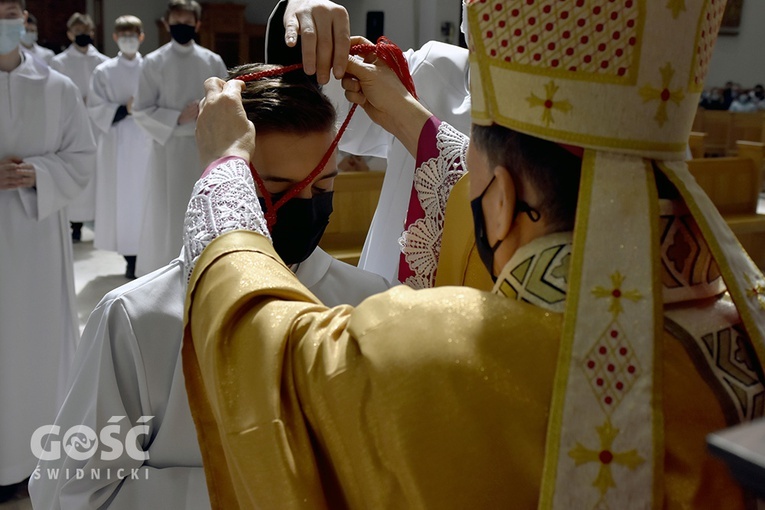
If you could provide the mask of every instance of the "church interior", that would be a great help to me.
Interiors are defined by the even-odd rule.
[[[728,9],[709,66],[704,88],[688,141],[688,168],[724,219],[740,243],[760,270],[765,270],[765,72],[760,53],[765,44],[762,22],[765,18],[765,2],[758,0],[728,0]],[[371,39],[384,34],[403,49],[419,48],[430,40],[465,47],[465,39],[460,30],[462,0],[337,0],[348,10],[352,35],[359,34]],[[107,57],[115,57],[120,49],[111,36],[114,20],[124,14],[133,14],[143,20],[145,38],[140,49],[144,56],[171,41],[171,36],[162,22],[167,2],[152,0],[26,0],[26,9],[37,18],[38,44],[59,54],[70,44],[66,31],[67,21],[74,12],[88,13],[95,23],[93,45]],[[319,246],[334,258],[355,266],[359,263],[383,188],[387,161],[382,157],[341,152],[338,161],[340,170],[335,180],[333,212]],[[228,68],[265,59],[267,23],[276,1],[201,1],[201,26],[195,37],[197,44],[218,54]],[[93,220],[83,221],[81,235],[72,245],[77,320],[81,332],[93,310],[107,293],[133,280],[125,275],[126,259],[118,253],[97,248],[94,244],[96,228]],[[0,510],[27,510],[33,508],[27,490],[19,489],[15,496],[0,504]],[[756,477],[765,473],[763,457]]]

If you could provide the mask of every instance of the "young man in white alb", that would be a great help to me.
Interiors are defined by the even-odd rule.
[[[113,37],[121,51],[118,56],[103,63],[96,68],[91,79],[88,109],[93,123],[100,134],[97,166],[98,176],[96,183],[96,217],[94,246],[99,249],[117,252],[125,257],[127,265],[125,277],[135,279],[135,268],[144,203],[144,186],[151,146],[151,140],[145,130],[138,126],[132,115],[132,104],[137,92],[143,58],[138,50],[144,36],[141,20],[135,16],[125,15],[116,19]]]
[[[32,432],[55,419],[57,406],[63,399],[67,373],[78,336],[76,317],[71,243],[66,208],[84,188],[91,176],[95,147],[86,111],[76,87],[70,80],[19,49],[26,16],[24,0],[0,0],[0,81],[6,85],[0,88],[0,176],[0,499],[13,496],[16,485],[31,475],[36,462],[29,445]]]

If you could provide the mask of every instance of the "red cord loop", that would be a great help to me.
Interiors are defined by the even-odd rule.
[[[262,180],[250,162],[250,169],[253,177],[266,203],[265,217],[269,231],[271,232],[276,222],[276,211],[288,201],[296,196],[312,182],[321,173],[334,152],[358,105],[354,104],[350,110],[331,145],[320,162],[306,178],[292,186],[274,205],[271,195],[267,190]],[[350,50],[350,55],[367,55],[373,52],[389,66],[402,82],[409,93],[417,98],[414,83],[409,70],[408,64],[400,48],[384,36],[379,38],[376,45],[368,44],[353,45]],[[282,67],[278,67],[241,76],[235,79],[247,82],[280,75],[297,70],[302,69],[303,65],[300,63]]]

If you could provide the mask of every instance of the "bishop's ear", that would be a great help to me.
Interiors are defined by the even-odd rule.
[[[513,213],[515,208],[516,196],[516,187],[509,171],[504,166],[498,165],[494,169],[494,174],[496,179],[496,183],[487,192],[484,202],[484,207],[486,212],[487,232],[490,243],[493,245],[498,241],[503,240],[508,236],[513,226]]]

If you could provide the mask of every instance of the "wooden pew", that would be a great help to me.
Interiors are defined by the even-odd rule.
[[[707,134],[705,145],[706,155],[720,156],[724,156],[728,148],[732,123],[732,117],[731,112],[723,111],[705,110],[702,114],[703,121],[702,123],[703,129],[701,130]]]
[[[334,187],[333,210],[329,223],[319,246],[336,258],[353,265],[357,265],[380,195],[384,176],[384,172],[369,171],[371,172],[358,172],[340,173],[335,179]]]
[[[765,111],[751,112],[738,112],[707,110],[699,108],[694,119],[692,131],[706,133],[707,137],[705,141],[705,156],[737,156],[737,142],[742,140],[765,143]]]
[[[706,152],[706,142],[707,134],[702,132],[691,131],[689,138],[689,146],[691,153],[693,159],[703,158]]]
[[[749,113],[739,112],[732,112],[731,128],[728,143],[727,155],[738,155],[738,141],[765,142],[765,112],[753,112]]]
[[[739,157],[751,159],[760,170],[760,192],[765,191],[762,187],[765,183],[765,143],[747,141],[743,140],[739,140],[737,143],[737,153]]]
[[[757,213],[757,206],[762,183],[762,167],[765,151],[762,144],[754,142],[739,142],[738,147],[739,156],[715,158],[695,159],[688,162],[689,170],[716,206],[744,248],[760,268],[765,268],[765,215]]]

